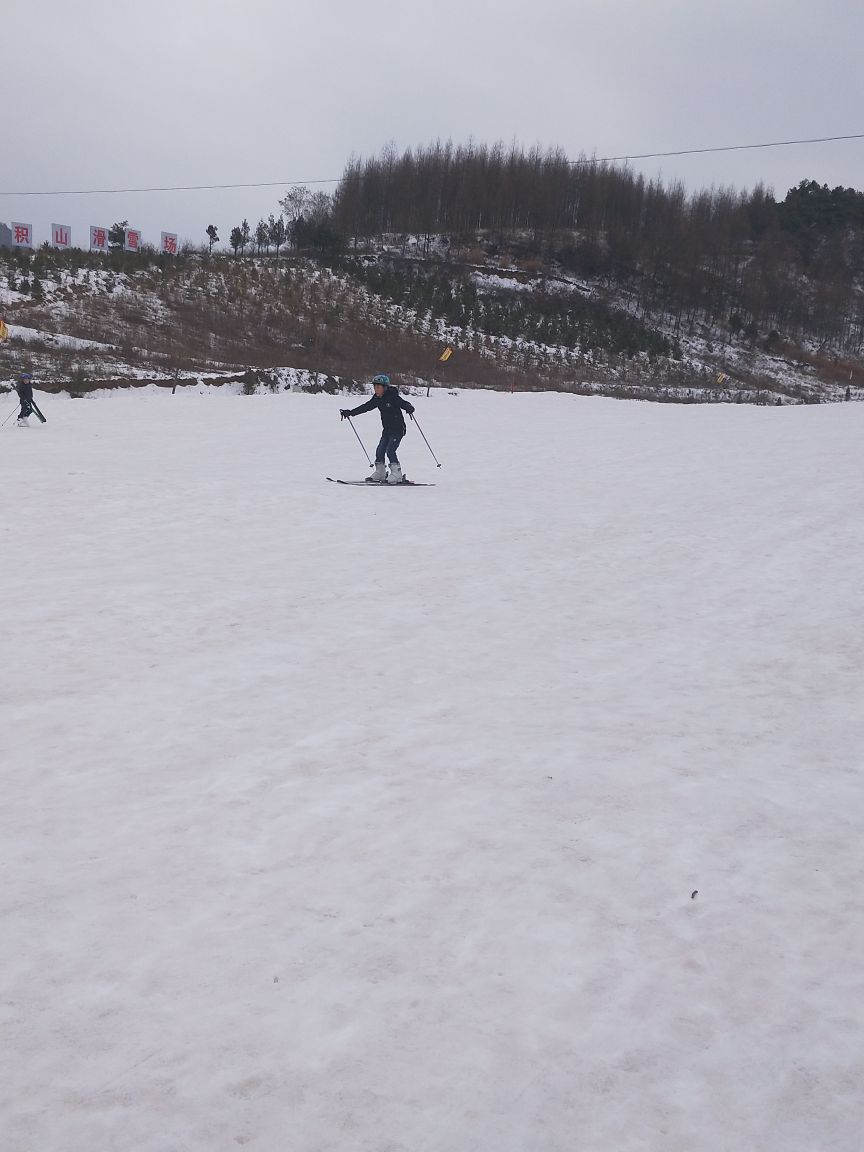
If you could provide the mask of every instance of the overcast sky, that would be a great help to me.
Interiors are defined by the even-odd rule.
[[[400,148],[440,138],[557,144],[575,157],[582,151],[602,156],[864,132],[864,4],[859,0],[456,0],[242,0],[0,0],[0,118],[0,192],[338,178],[350,153],[374,153],[390,140]],[[51,198],[0,197],[0,220],[33,222],[37,243],[47,239],[51,222],[72,224],[76,243],[86,244],[85,228],[127,218],[156,243],[161,229],[203,242],[205,225],[216,222],[223,239],[244,214],[252,224],[276,208],[279,189]],[[864,140],[804,147],[635,162],[645,173],[682,177],[691,189],[713,183],[749,186],[761,179],[780,195],[803,178],[864,188]]]

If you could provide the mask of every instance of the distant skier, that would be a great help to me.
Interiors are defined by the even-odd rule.
[[[32,378],[30,374],[25,372],[20,374],[15,387],[21,406],[20,412],[17,421],[19,427],[29,427],[28,417],[33,413],[33,395]]]
[[[377,408],[380,412],[383,432],[376,451],[374,474],[367,478],[367,482],[399,484],[406,482],[396,451],[407,430],[403,412],[414,413],[414,407],[400,396],[387,375],[379,374],[372,379],[374,394],[370,400],[354,409],[341,409],[340,414],[342,419],[367,412]],[[390,473],[388,478],[384,457],[390,462]]]

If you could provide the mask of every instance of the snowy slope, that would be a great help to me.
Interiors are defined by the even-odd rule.
[[[379,369],[378,352],[368,364],[370,348],[390,348],[391,367],[403,381],[442,375],[435,367],[445,344],[459,353],[445,371],[448,381],[503,388],[544,386],[582,393],[677,402],[797,403],[841,400],[849,385],[853,399],[864,399],[864,375],[852,350],[778,343],[778,352],[767,353],[761,343],[733,337],[729,328],[657,313],[648,323],[680,349],[680,357],[611,355],[589,342],[584,348],[545,343],[526,320],[520,327],[460,324],[391,296],[381,295],[346,271],[338,272],[297,256],[278,266],[271,257],[239,259],[225,255],[180,261],[168,271],[147,263],[122,273],[107,266],[44,270],[42,303],[2,285],[20,281],[20,270],[5,263],[0,250],[0,308],[10,325],[11,343],[0,347],[0,385],[26,367],[45,383],[79,390],[82,382],[172,378],[175,372],[195,377],[209,371],[236,373],[281,365],[343,377],[370,375]],[[467,272],[481,295],[506,308],[527,297],[603,305],[627,323],[638,319],[630,290],[556,269],[530,273],[502,267],[491,256],[489,264],[446,263],[456,280]],[[402,243],[365,258],[367,268],[398,255]],[[434,263],[425,270],[439,276],[446,264]],[[409,266],[421,267],[426,261],[409,260]]]
[[[861,461],[864,405],[776,408],[654,406],[556,395],[439,394],[417,400],[419,419],[445,467],[437,472],[416,433],[401,452],[407,473],[437,487],[381,491],[327,485],[324,474],[360,478],[367,468],[333,397],[119,394],[91,403],[44,396],[45,427],[0,431],[5,618],[0,676],[0,1005],[0,1110],[3,1152],[226,1152],[230,1149],[381,1152],[858,1152],[864,1099],[864,859],[859,832],[864,802]],[[375,414],[356,420],[371,445]]]

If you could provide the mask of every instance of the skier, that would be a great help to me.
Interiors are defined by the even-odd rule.
[[[20,374],[15,387],[21,405],[21,409],[17,421],[18,427],[25,427],[29,426],[29,422],[28,418],[31,414],[33,410],[32,404],[33,399],[32,376],[25,372]]]
[[[414,407],[400,396],[387,375],[379,374],[372,379],[374,394],[370,400],[354,409],[340,409],[340,415],[343,419],[375,409],[379,410],[382,422],[382,436],[376,450],[375,470],[366,482],[399,484],[406,482],[397,454],[397,449],[406,432],[403,410],[413,415]],[[390,461],[390,473],[388,478],[384,457]]]

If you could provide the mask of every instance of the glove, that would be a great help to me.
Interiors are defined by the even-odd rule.
[[[351,416],[351,410],[346,409],[342,409],[340,412],[340,416],[343,420]]]

